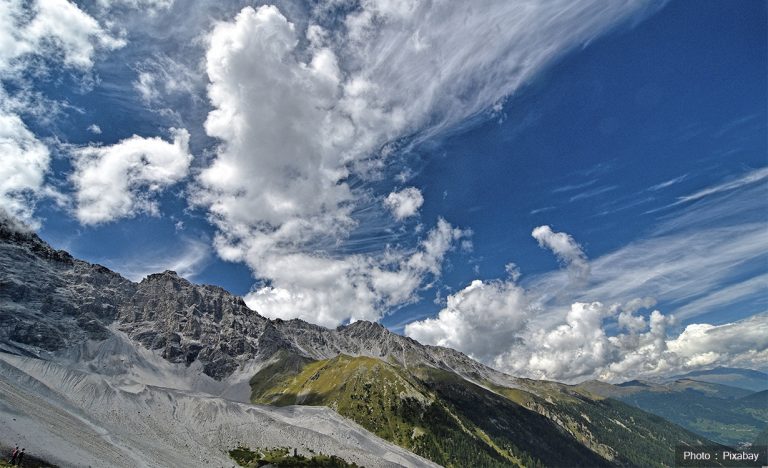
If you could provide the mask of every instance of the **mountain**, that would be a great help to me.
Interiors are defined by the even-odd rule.
[[[455,373],[434,367],[419,365],[406,368],[378,359],[340,355],[331,359],[316,361],[281,352],[252,378],[252,402],[276,405],[324,405],[357,422],[375,434],[446,466],[505,466],[520,464],[526,466],[603,466],[612,465],[657,466],[670,460],[672,447],[679,442],[694,444],[704,441],[662,419],[613,400],[596,399],[569,386],[552,382],[517,379],[515,388],[488,381],[474,382]]]
[[[364,466],[433,466],[429,460],[448,466],[609,466],[658,466],[672,463],[674,444],[710,444],[706,439],[635,408],[576,387],[513,377],[491,369],[452,349],[423,345],[370,322],[358,322],[332,330],[297,320],[270,320],[249,309],[242,300],[219,287],[193,284],[170,271],[151,275],[136,284],[105,268],[76,259],[64,251],[55,250],[30,231],[5,220],[0,227],[0,445],[24,441],[54,463],[121,466],[150,465],[184,466],[232,464],[227,454],[281,447],[297,449],[301,455],[324,453]]]
[[[736,368],[718,367],[713,369],[696,371],[682,375],[669,378],[667,381],[672,381],[682,379],[690,379],[698,381],[726,385],[756,392],[764,390],[768,390],[768,374],[757,370]]]
[[[768,391],[755,392],[741,388],[683,378],[665,383],[657,383],[645,381],[631,381],[616,385],[593,381],[582,383],[577,387],[600,396],[615,399],[668,419],[693,432],[719,443],[732,446],[749,443],[768,426]]]

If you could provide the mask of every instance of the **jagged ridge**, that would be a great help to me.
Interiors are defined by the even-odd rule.
[[[358,322],[333,330],[321,327],[299,320],[270,320],[249,309],[242,299],[217,286],[193,284],[171,271],[150,275],[137,284],[104,267],[74,259],[66,252],[53,249],[33,233],[21,231],[6,223],[0,223],[0,342],[5,343],[7,351],[34,356],[67,348],[88,340],[105,339],[109,333],[106,327],[116,321],[119,329],[147,348],[157,351],[170,362],[190,364],[200,361],[206,374],[220,380],[230,375],[239,367],[254,359],[265,359],[283,348],[312,359],[328,359],[340,354],[369,356],[394,361],[406,367],[424,365],[454,371],[473,379],[488,378],[505,380],[509,378],[451,349],[422,345],[412,339],[392,333],[378,323]]]

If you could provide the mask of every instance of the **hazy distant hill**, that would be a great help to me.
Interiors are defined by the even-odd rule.
[[[698,434],[723,444],[732,445],[752,442],[768,425],[768,391],[757,392],[715,383],[703,382],[687,378],[664,383],[656,383],[644,381],[632,381],[617,385],[613,385],[594,381],[582,383],[579,387],[595,394],[617,399],[633,406],[666,418]]]
[[[768,390],[768,374],[756,370],[736,368],[719,367],[709,370],[696,371],[667,379],[667,381],[672,381],[686,378],[699,381],[726,385],[754,391]]]

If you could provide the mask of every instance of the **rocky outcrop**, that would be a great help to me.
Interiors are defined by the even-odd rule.
[[[36,355],[65,348],[87,340],[103,340],[110,334],[106,327],[115,320],[119,306],[132,296],[135,286],[132,282],[102,266],[76,260],[68,252],[53,249],[33,233],[7,222],[0,222],[0,347],[21,354]]]
[[[160,274],[152,274],[139,283],[134,294],[124,303],[120,305],[117,318],[119,329],[149,349],[158,350],[165,359],[172,362],[190,364],[198,359],[204,363],[204,373],[219,379],[230,374],[242,364],[255,358],[263,347],[260,340],[269,322],[257,313],[249,309],[241,298],[232,295],[219,287],[194,285],[170,270]]]

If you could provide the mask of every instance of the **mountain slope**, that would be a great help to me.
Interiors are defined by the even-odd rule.
[[[280,352],[251,379],[253,401],[257,403],[283,405],[324,405],[357,422],[375,434],[446,466],[498,466],[543,464],[547,466],[597,466],[610,465],[659,466],[672,463],[676,443],[700,444],[706,441],[662,419],[613,400],[594,399],[560,384],[530,382],[528,386],[544,395],[540,396],[528,391],[489,384],[485,387],[469,381],[454,373],[432,367],[422,366],[408,368],[371,358],[340,355],[332,359],[312,361]]]
[[[199,393],[119,381],[91,373],[81,372],[52,362],[0,353],[0,436],[6,443],[22,443],[29,451],[63,466],[106,466],[125,467],[148,466],[184,467],[195,466],[232,466],[226,451],[243,444],[254,447],[293,446],[304,454],[331,453],[351,462],[366,466],[435,466],[398,447],[376,438],[359,426],[324,408],[289,408],[257,407]]]
[[[599,382],[586,382],[578,386],[582,390],[605,397],[616,399],[633,406],[668,419],[695,433],[719,443],[734,446],[743,443],[749,443],[763,430],[768,426],[768,402],[765,392],[754,393],[748,390],[724,385],[685,379],[681,379],[664,384],[648,382],[633,381],[618,385],[612,385]]]
[[[721,384],[744,389],[756,392],[764,390],[768,390],[768,374],[756,370],[736,368],[718,367],[710,370],[695,371],[683,375],[672,377],[665,381],[668,382],[684,379],[688,379],[717,384]]]

